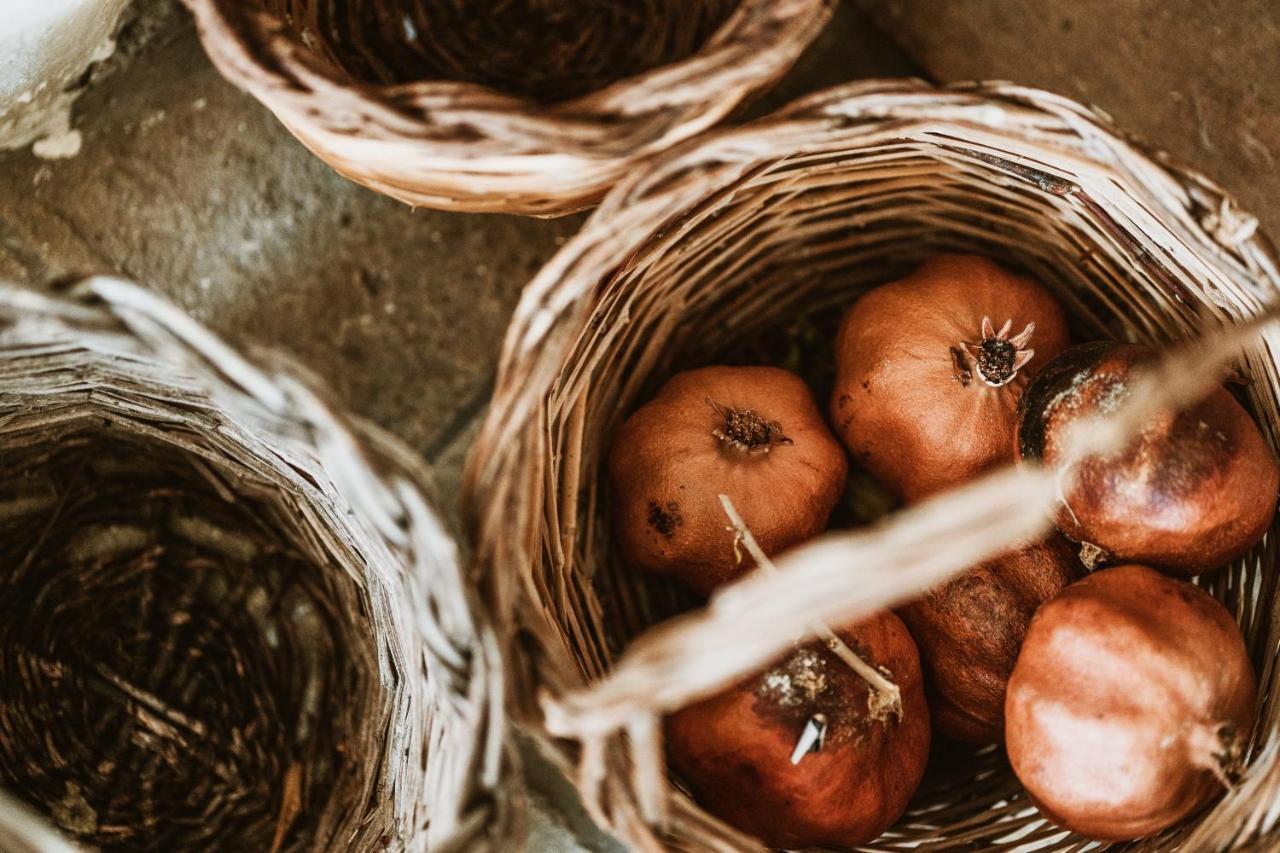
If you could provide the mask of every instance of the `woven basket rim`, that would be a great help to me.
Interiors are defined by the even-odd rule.
[[[1113,117],[1096,106],[1048,90],[1001,79],[992,79],[935,84],[920,78],[871,78],[832,87],[803,96],[767,116],[742,126],[719,130],[682,144],[621,179],[579,233],[585,235],[627,206],[685,169],[698,168],[723,158],[727,166],[749,156],[750,142],[776,131],[784,135],[791,123],[812,121],[827,124],[873,117],[888,108],[869,103],[886,96],[902,99],[894,108],[918,111],[921,116],[938,109],[953,109],[975,114],[986,102],[1020,106],[1043,115],[1064,129],[1086,138],[1097,153],[1148,161],[1175,181],[1193,185],[1222,200],[1236,219],[1257,222],[1256,217],[1242,209],[1232,194],[1200,170],[1179,163],[1158,147],[1118,126]],[[1280,257],[1271,238],[1254,223],[1240,236],[1223,232],[1220,245],[1228,251],[1248,245],[1270,259],[1268,277],[1280,280],[1275,270]],[[962,122],[977,124],[977,114],[966,115]],[[797,142],[791,154],[805,151],[804,142]],[[988,126],[999,132],[999,121]],[[868,102],[865,112],[858,108],[863,102]],[[568,243],[560,251],[568,253]]]
[[[419,137],[423,134],[405,126],[405,120],[427,126],[443,126],[484,113],[514,113],[533,135],[543,135],[551,142],[565,125],[614,132],[619,119],[630,120],[656,109],[695,103],[694,99],[652,105],[656,89],[670,90],[671,84],[694,78],[707,100],[720,99],[724,93],[751,83],[731,61],[756,40],[768,34],[771,41],[786,43],[788,34],[811,26],[815,14],[824,20],[834,8],[834,0],[739,0],[739,6],[694,55],[620,79],[592,92],[565,101],[545,103],[526,97],[510,95],[485,85],[464,81],[426,80],[395,84],[352,84],[328,64],[318,60],[297,40],[272,31],[273,16],[261,11],[250,14],[279,68],[263,80],[251,80],[234,66],[223,73],[261,97],[271,93],[286,102],[300,95],[296,85],[287,78],[286,69],[326,88],[345,89],[373,116],[387,119],[378,129],[390,136]],[[230,22],[223,6],[228,0],[184,0],[204,29],[230,32]],[[608,142],[564,148],[581,156],[608,157],[620,156]],[[457,156],[467,159],[483,157],[483,140],[459,142]],[[656,140],[640,150],[647,150],[660,143]]]
[[[223,76],[264,103],[302,143],[348,178],[412,205],[465,211],[560,216],[592,206],[633,163],[704,131],[724,119],[744,101],[778,81],[827,23],[839,0],[735,0],[737,7],[697,54],[603,86],[593,92],[556,104],[544,104],[472,83],[432,79],[389,85],[354,83],[268,13],[242,13],[234,0],[183,0],[194,15],[204,49]]]
[[[881,138],[892,140],[895,128],[928,126],[942,144],[948,127],[1042,144],[1048,162],[991,159],[990,166],[1056,194],[1072,192],[1073,184],[1053,173],[1052,158],[1057,155],[1077,165],[1092,163],[1149,207],[1143,212],[1185,241],[1205,272],[1240,285],[1257,304],[1280,293],[1280,273],[1275,248],[1254,218],[1215,182],[1118,129],[1106,113],[1055,93],[1000,81],[965,82],[942,86],[915,79],[882,79],[842,85],[803,97],[772,115],[737,128],[716,131],[664,152],[618,182],[579,232],[550,259],[526,287],[505,336],[491,406],[467,462],[463,487],[463,510],[475,549],[475,576],[522,574],[548,557],[533,547],[548,519],[523,509],[523,453],[546,446],[547,410],[554,399],[558,418],[576,417],[565,412],[574,397],[562,372],[576,367],[570,360],[580,337],[592,333],[587,323],[601,286],[632,267],[639,253],[670,251],[685,229],[696,229],[716,200],[733,197],[734,185],[768,164],[806,155],[838,157],[838,135],[845,126],[874,125]],[[507,663],[513,671],[531,667],[526,658],[541,656],[539,665],[554,682],[540,685],[544,696],[571,692],[583,679],[571,655],[546,629],[535,652],[515,649]],[[496,593],[501,584],[484,581],[491,618],[504,629],[523,625],[520,597],[534,591],[528,586]],[[509,700],[514,712],[542,737],[554,741],[546,720],[530,707],[537,697],[520,695]],[[618,830],[634,831],[637,812],[622,807]],[[517,517],[523,525],[506,534],[513,542],[492,544]],[[1002,112],[1016,112],[1019,128],[1005,127]],[[562,429],[581,430],[580,418]],[[576,470],[582,463],[576,458],[565,465]],[[551,477],[539,466],[538,478]]]

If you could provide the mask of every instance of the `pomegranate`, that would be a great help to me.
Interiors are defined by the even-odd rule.
[[[856,461],[904,500],[914,501],[967,480],[983,470],[1012,460],[1011,446],[1017,405],[1028,376],[1068,345],[1066,322],[1058,302],[1041,286],[978,256],[944,255],[933,258],[907,278],[873,289],[852,306],[841,324],[836,353],[837,378],[831,401],[831,420]]]
[[[1141,345],[1102,342],[1075,346],[1048,365],[1027,390],[1021,403],[1016,443],[1019,459],[1038,459],[1049,467],[1068,469],[1056,522],[1065,535],[1082,544],[1091,562],[1139,562],[1183,578],[1214,569],[1242,555],[1264,535],[1275,514],[1280,474],[1269,446],[1243,407],[1221,386],[1190,409],[1153,419],[1124,452],[1107,458],[1089,457],[1073,462],[1065,458],[1061,439],[1070,425],[1083,418],[1112,411],[1127,396],[1133,373],[1156,354]]]
[[[1014,771],[1042,812],[1059,824],[1092,839],[1123,840],[1139,838],[1168,828],[1204,805],[1238,776],[1255,713],[1256,683],[1241,633],[1227,610],[1209,594],[1184,581],[1170,579],[1144,566],[1127,565],[1096,571],[1041,607],[1034,617],[1009,682],[1006,703],[1006,747]]]
[[[1028,626],[1037,607],[1085,573],[1070,544],[1056,534],[1050,538],[979,565],[898,610],[917,643],[925,675],[931,715],[937,732],[957,740],[975,743],[997,742],[1003,737],[1005,690]]]
[[[668,716],[665,727],[670,762],[708,810],[772,846],[858,845],[879,836],[900,817],[923,775],[929,752],[930,726],[916,647],[901,620],[886,611],[836,634],[865,661],[887,673],[901,690],[902,718],[879,719],[869,713],[869,685],[819,641],[800,646],[765,669],[728,689]]]
[[[662,387],[654,399],[639,408],[616,432],[608,463],[612,491],[614,530],[625,559],[642,570],[676,577],[703,595],[753,565],[742,559],[718,496],[727,494],[768,556],[822,533],[846,483],[847,463],[843,450],[828,429],[807,384],[792,373],[773,367],[708,367],[677,374]]]

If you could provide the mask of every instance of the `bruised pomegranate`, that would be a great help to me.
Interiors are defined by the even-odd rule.
[[[836,350],[837,377],[830,413],[838,432],[857,462],[905,500],[913,501],[972,478],[976,473],[1012,459],[1011,446],[1017,404],[1028,374],[1069,345],[1064,314],[1055,299],[1037,283],[1013,274],[989,260],[977,256],[945,255],[933,258],[907,278],[871,290],[852,307],[842,322]]]
[[[1124,452],[1110,457],[1088,457],[1073,464],[1064,457],[1063,438],[1070,425],[1083,418],[1112,412],[1127,396],[1134,372],[1155,355],[1145,346],[1104,342],[1075,346],[1048,365],[1023,395],[1015,447],[1021,459],[1038,459],[1051,468],[1069,468],[1056,518],[1060,531],[1083,545],[1091,561],[1140,562],[1186,578],[1218,567],[1242,555],[1264,535],[1275,515],[1280,474],[1271,451],[1247,412],[1221,386],[1193,407],[1152,420]]]
[[[727,494],[766,553],[772,555],[815,536],[823,530],[844,488],[848,464],[840,445],[829,431],[807,385],[791,372],[771,367],[709,367],[681,373],[669,380],[652,400],[638,409],[616,432],[608,463],[612,489],[614,529],[624,557],[640,569],[676,577],[704,595],[752,565],[741,559],[718,495]]]
[[[1186,582],[1167,578],[1147,567],[1128,565],[1095,572],[1040,608],[1032,622],[1009,683],[1006,704],[1006,744],[1013,769],[1042,812],[1061,825],[1094,839],[1124,840],[1142,837],[1169,827],[1202,806],[1241,772],[1243,751],[1253,724],[1256,684],[1241,633],[1227,610],[1206,592]]]
[[[879,719],[870,715],[868,684],[819,641],[800,646],[759,673],[722,692],[670,715],[665,724],[670,762],[708,810],[772,846],[857,845],[877,837],[899,819],[922,777],[929,753],[930,727],[916,648],[903,623],[886,611],[838,634],[863,660],[887,673],[901,690],[902,716]]]
[[[1003,734],[1006,686],[1035,609],[1085,573],[1071,546],[1060,536],[1056,536],[979,565],[898,610],[919,648],[935,730],[953,739],[975,743],[999,742]]]

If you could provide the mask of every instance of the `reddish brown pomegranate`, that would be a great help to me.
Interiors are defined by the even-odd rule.
[[[1055,299],[1037,283],[1013,274],[989,260],[977,256],[945,255],[933,258],[907,278],[874,289],[861,298],[844,317],[837,344],[837,379],[830,406],[833,423],[855,460],[906,501],[913,501],[967,480],[983,470],[1012,460],[1011,445],[1017,404],[1028,375],[1069,344],[1064,314]]]
[[[837,634],[868,663],[884,669],[901,690],[902,718],[873,719],[868,710],[869,686],[821,642],[802,645],[761,672],[723,692],[670,715],[665,724],[670,761],[708,810],[771,846],[858,845],[878,836],[899,819],[922,777],[929,753],[930,727],[916,647],[901,621],[887,611]],[[811,725],[825,732],[817,750],[795,755],[797,744]]]
[[[1056,518],[1059,528],[1073,540],[1086,544],[1093,561],[1141,562],[1183,578],[1218,568],[1243,554],[1263,536],[1275,515],[1280,476],[1273,454],[1247,412],[1221,386],[1189,410],[1154,419],[1125,451],[1109,458],[1089,457],[1070,466],[1060,445],[1068,427],[1080,419],[1112,411],[1127,395],[1134,372],[1155,353],[1139,345],[1104,342],[1076,346],[1050,363],[1028,389],[1021,405],[1016,441],[1019,458],[1038,459],[1050,467],[1070,467]]]
[[[1041,607],[1032,622],[1009,683],[1006,704],[1006,744],[1013,769],[1041,811],[1057,823],[1092,839],[1119,840],[1138,838],[1168,828],[1204,805],[1241,771],[1244,748],[1253,724],[1257,686],[1241,633],[1227,610],[1203,590],[1136,564],[1096,571]]]
[[[773,555],[821,533],[844,488],[848,464],[838,441],[830,433],[807,385],[796,375],[773,367],[710,367],[677,374],[651,400],[640,408],[617,430],[609,458],[615,533],[626,560],[645,571],[674,576],[704,595],[754,564],[742,559],[718,495],[727,494],[766,553]]]
[[[1003,737],[1005,690],[1028,626],[1036,609],[1085,572],[1069,543],[1056,534],[1045,541],[983,563],[899,610],[919,648],[931,713],[937,731],[954,739],[975,743],[997,742]]]

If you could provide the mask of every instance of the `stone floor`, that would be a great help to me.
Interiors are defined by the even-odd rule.
[[[226,84],[206,61],[187,16],[168,0],[140,0],[144,14],[122,37],[122,47],[78,104],[75,123],[85,136],[82,153],[69,160],[45,161],[25,151],[0,154],[0,278],[41,286],[88,273],[115,273],[154,287],[236,343],[283,348],[326,378],[348,406],[396,433],[435,465],[447,512],[474,425],[487,400],[500,341],[521,287],[580,225],[582,216],[551,221],[413,210],[343,180],[307,152],[257,102]],[[1205,79],[1190,88],[1163,91],[1167,75],[1185,79],[1187,63],[1175,63],[1191,34],[1185,19],[1165,13],[1148,20],[1133,11],[1148,4],[1119,3],[1116,43],[1099,53],[1108,28],[1092,17],[1058,11],[1079,8],[1066,0],[999,0],[992,4],[907,4],[884,0],[860,0],[842,5],[836,20],[779,90],[754,107],[759,113],[822,85],[871,76],[1013,76],[1110,103],[1123,125],[1131,112],[1143,129],[1175,138],[1172,147],[1207,171],[1233,180],[1274,222],[1280,212],[1274,175],[1277,83],[1277,11],[1260,0],[1253,20],[1237,15],[1202,31]],[[609,849],[610,842],[590,831],[562,781],[533,760],[540,805],[528,843],[536,850]],[[1129,35],[1148,24],[1140,44],[1153,70],[1143,79],[1119,71]],[[1233,37],[1248,28],[1271,35],[1270,48],[1245,50],[1245,66],[1227,60]],[[1212,16],[1221,4],[1176,0],[1189,16]],[[1215,136],[1231,103],[1243,103],[1240,121]],[[1089,1],[1093,14],[1104,15],[1109,5]]]

